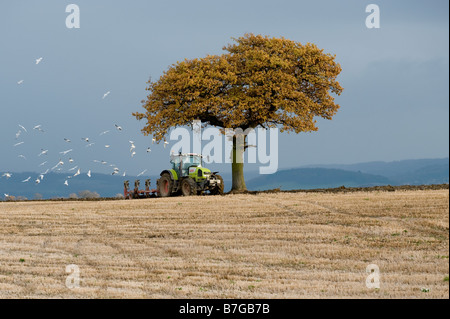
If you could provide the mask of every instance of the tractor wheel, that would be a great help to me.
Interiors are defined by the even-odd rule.
[[[170,176],[169,174],[163,174],[159,180],[158,181],[158,190],[159,196],[163,197],[167,197],[171,195],[173,187],[173,181]]]
[[[224,191],[224,185],[223,178],[219,175],[213,175],[217,178],[216,179],[218,182],[215,187],[210,190],[211,195],[222,195]]]
[[[188,178],[183,179],[181,183],[181,191],[183,196],[189,196],[196,195],[197,193],[197,186],[195,182],[192,178],[188,177]]]

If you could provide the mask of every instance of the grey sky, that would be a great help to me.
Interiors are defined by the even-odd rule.
[[[95,159],[112,162],[131,175],[147,169],[153,175],[168,166],[169,149],[151,144],[151,138],[142,136],[139,129],[145,124],[135,120],[130,113],[142,110],[140,102],[146,95],[145,87],[149,76],[156,80],[169,65],[183,59],[222,53],[222,47],[248,32],[273,36],[282,36],[303,43],[312,42],[334,55],[343,68],[339,80],[345,91],[337,100],[342,107],[332,121],[319,120],[319,131],[315,133],[280,135],[279,168],[293,167],[307,164],[348,163],[377,160],[387,161],[418,158],[447,157],[449,152],[449,42],[448,1],[259,1],[83,1],[27,1],[7,0],[0,3],[0,142],[1,148],[0,171],[40,171],[38,164],[46,160],[53,166],[60,159],[58,152],[73,148],[72,156],[80,167],[99,172],[109,172],[106,168],[91,161]],[[381,14],[381,29],[367,29],[365,6],[371,3],[379,4]],[[67,29],[65,6],[71,3],[78,4],[81,12],[81,29]],[[136,142],[137,154],[132,159],[128,152],[130,139]],[[95,144],[87,149],[81,138],[89,136]],[[29,129],[16,140],[19,123]],[[50,149],[47,157],[37,157],[41,148]],[[44,134],[33,131],[32,126],[42,124]],[[229,171],[229,164],[215,165],[218,170]],[[116,132],[114,123],[122,125],[125,131]],[[150,155],[145,152],[146,146],[153,147]],[[37,66],[34,60],[42,56],[42,62]],[[72,144],[64,142],[63,137],[71,138]],[[111,130],[109,134],[98,136],[104,130]],[[103,100],[102,95],[108,91],[112,92]],[[20,141],[26,142],[16,147],[11,146]],[[28,159],[17,158],[21,154]]]

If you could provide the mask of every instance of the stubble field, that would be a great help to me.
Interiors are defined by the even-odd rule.
[[[13,202],[0,204],[0,298],[449,298],[449,190],[362,192],[329,194],[317,193],[288,193],[166,198],[119,201]],[[366,268],[370,263],[379,266],[380,289],[366,287]],[[73,273],[66,273],[66,267],[73,264],[79,268],[79,287],[73,287]]]

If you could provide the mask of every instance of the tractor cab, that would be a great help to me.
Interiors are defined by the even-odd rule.
[[[181,177],[187,176],[195,171],[197,167],[202,167],[202,155],[192,153],[184,154],[180,153],[176,155],[172,154],[170,162],[172,163],[172,169],[176,171],[177,175]]]

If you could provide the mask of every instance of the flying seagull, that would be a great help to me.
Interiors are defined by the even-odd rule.
[[[82,140],[87,141],[85,142],[89,143],[89,138],[82,138]]]
[[[81,172],[79,168],[78,168],[77,172],[73,175],[74,177],[80,175]]]
[[[41,126],[43,126],[39,124],[39,125],[34,126],[33,129],[36,130],[41,131],[39,132],[44,132],[44,130],[42,130]]]
[[[146,151],[147,153],[151,152],[151,150],[149,146]]]
[[[90,143],[86,145],[86,147],[90,147],[96,143]]]
[[[22,131],[20,130],[16,133],[15,137],[16,135],[16,139],[18,139]]]
[[[122,131],[122,127],[116,124],[115,125],[116,129],[120,131]]]
[[[2,177],[6,177],[8,180],[12,175],[12,174],[7,172],[3,174]]]
[[[18,124],[19,127],[27,133],[27,131],[25,127],[20,124]]]
[[[24,144],[23,140],[22,142],[17,143],[13,145],[14,147],[18,146],[22,144]]]
[[[23,155],[18,155],[19,158],[22,158],[26,160],[26,157]]]
[[[69,162],[71,163],[75,161],[71,158],[69,158]]]
[[[101,136],[110,132],[111,131],[107,130],[105,131],[100,133],[100,137]]]
[[[64,142],[65,141],[69,143],[71,142],[71,140],[67,138],[64,138]]]
[[[131,154],[131,157],[135,157],[133,156],[137,154],[136,153],[134,150]]]
[[[68,186],[68,182],[69,181],[65,180],[64,185]]]
[[[21,85],[24,81],[25,80],[20,80],[16,83],[19,85]]]
[[[42,166],[46,164],[48,162],[46,161],[38,165],[41,166]]]
[[[152,143],[153,145],[156,141],[156,139],[154,138],[152,138]]]
[[[29,182],[31,178],[31,176],[26,179],[22,181],[22,183]]]
[[[105,99],[110,93],[110,91],[109,91],[104,94],[102,99]]]
[[[47,155],[48,151],[48,150],[41,149],[41,153],[37,156],[46,155]]]
[[[142,176],[147,170],[146,168],[145,170],[138,174],[137,177]]]
[[[74,150],[72,149],[70,149],[65,151],[59,152],[59,153],[63,155],[65,155],[70,152]]]
[[[170,143],[166,141],[164,143],[164,149],[166,146],[167,145]]]
[[[91,171],[90,169],[87,173],[87,175],[90,179],[91,175]]]
[[[78,166],[76,166],[74,167],[69,169],[68,171],[72,171],[78,168]]]
[[[40,63],[42,61],[43,57],[41,57],[35,60],[36,61],[36,65]]]
[[[35,181],[36,184],[39,184],[41,181],[38,177]]]
[[[110,148],[110,145],[105,145],[105,148]]]

